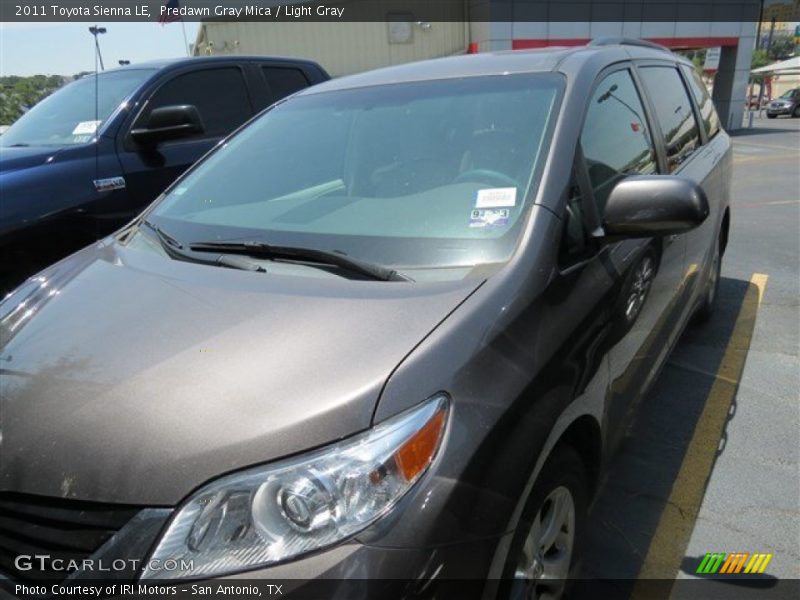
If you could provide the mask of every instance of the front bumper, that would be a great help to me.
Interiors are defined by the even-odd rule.
[[[165,596],[198,595],[218,596],[219,589],[227,589],[226,595],[237,597],[287,597],[293,600],[314,600],[327,599],[368,600],[379,597],[385,600],[434,597],[440,600],[490,599],[495,597],[498,584],[493,568],[505,561],[497,558],[510,543],[512,534],[426,548],[393,548],[367,544],[355,539],[281,564],[206,580],[160,579],[140,579],[130,570],[101,572],[90,569],[75,573],[56,584],[65,588],[52,592],[53,579],[39,578],[33,572],[30,579],[23,581],[0,574],[0,599],[4,591],[25,599],[30,594],[15,588],[19,583],[47,588],[42,597],[48,599],[69,594],[75,600],[94,597],[93,593],[80,593],[74,590],[104,589],[115,584],[117,590],[126,594],[136,593],[142,600],[159,599]],[[144,535],[132,535],[133,527],[123,528],[104,549],[91,557],[109,564],[145,556],[168,510],[144,510],[135,520],[136,529]],[[153,524],[144,532],[143,524]]]
[[[771,105],[767,107],[767,114],[772,115],[791,115],[793,112],[793,108],[791,105],[787,106],[777,106],[775,107]]]
[[[379,597],[387,600],[411,597],[434,597],[438,599],[491,598],[495,596],[497,581],[488,579],[498,548],[506,547],[510,539],[509,535],[425,549],[391,548],[363,544],[355,540],[287,563],[216,579],[196,585],[207,585],[216,590],[219,585],[253,585],[260,589],[263,596],[269,593],[269,586],[280,586],[281,594],[297,600],[325,598],[369,599]],[[163,581],[158,583],[188,587],[185,583]]]
[[[308,596],[335,598],[339,597],[389,600],[418,594],[423,588],[439,598],[461,598],[464,586],[482,592],[471,597],[483,597],[492,562],[499,547],[504,547],[508,536],[496,538],[484,539],[438,547],[421,549],[380,547],[363,544],[355,540],[287,563],[221,578],[216,583],[252,582],[261,585],[273,581],[287,582],[284,589],[297,589],[300,598],[307,596],[302,592],[316,592]],[[379,589],[388,592],[392,593],[375,594]]]

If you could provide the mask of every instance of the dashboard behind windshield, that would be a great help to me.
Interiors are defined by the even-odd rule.
[[[120,71],[99,74],[96,79],[93,75],[83,77],[61,88],[37,104],[15,122],[0,139],[1,146],[60,146],[86,143],[94,139],[95,133],[120,105],[141,84],[152,75],[153,69],[127,69]]]
[[[552,117],[564,82],[554,74],[524,74],[406,83],[303,95],[276,106],[224,145],[170,191],[152,216],[179,239],[257,239],[270,243],[340,251],[364,260],[405,268],[475,265],[506,260],[510,254],[548,146]]]

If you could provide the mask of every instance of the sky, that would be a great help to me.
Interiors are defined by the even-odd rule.
[[[91,23],[0,23],[0,75],[29,75],[40,74],[73,75],[79,72],[94,70],[94,41],[88,30]],[[107,29],[108,33],[100,36],[101,51],[106,68],[117,66],[120,59],[130,60],[132,64],[152,59],[186,56],[181,22],[174,22],[163,26],[158,23],[124,23],[110,22],[99,24]],[[189,21],[186,25],[186,36],[190,44],[194,42],[198,23]]]

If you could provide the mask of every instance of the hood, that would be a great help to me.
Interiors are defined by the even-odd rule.
[[[423,284],[364,281],[245,272],[176,261],[107,241],[81,251],[32,279],[0,305],[0,490],[100,501],[173,506],[200,484],[228,472],[313,448],[368,428],[382,387],[395,366],[480,283],[475,280]],[[409,407],[425,398],[408,398]]]
[[[0,172],[10,171],[29,168],[50,162],[64,149],[60,147],[39,146],[21,147],[6,147],[0,147]]]

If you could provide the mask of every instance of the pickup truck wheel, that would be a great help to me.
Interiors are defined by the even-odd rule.
[[[557,600],[563,597],[568,587],[570,575],[574,573],[577,563],[577,550],[585,522],[588,503],[588,479],[585,467],[577,452],[568,445],[556,448],[546,463],[530,494],[512,542],[504,577],[506,581],[500,596],[509,600]]]

